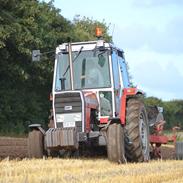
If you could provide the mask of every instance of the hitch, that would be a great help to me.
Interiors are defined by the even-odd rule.
[[[150,134],[150,142],[152,150],[151,153],[151,158],[155,158],[162,159],[161,146],[162,144],[166,144],[170,142],[173,142],[174,146],[176,146],[176,141],[177,135],[176,133],[178,129],[179,131],[179,128],[177,127],[173,127],[172,130],[172,134],[173,135],[169,136],[163,134],[163,130],[165,122],[165,121],[160,120],[162,121],[160,121],[154,125],[154,132],[151,136]]]

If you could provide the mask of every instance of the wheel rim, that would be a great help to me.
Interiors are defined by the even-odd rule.
[[[145,121],[144,116],[142,113],[140,116],[139,131],[140,129],[140,137],[142,146],[143,154],[146,155],[148,148],[148,142],[147,131],[147,127]]]

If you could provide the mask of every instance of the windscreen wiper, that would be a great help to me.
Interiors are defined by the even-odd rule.
[[[77,53],[72,62],[74,63],[80,54],[83,48],[84,48],[83,45]],[[70,65],[68,65],[68,66],[65,72],[64,71],[63,78],[65,76],[70,67]]]
[[[93,55],[95,58],[97,51],[101,52],[97,55],[99,55],[103,54],[107,51],[109,50],[107,48],[103,48],[101,49],[97,47],[96,47],[91,51],[93,51]]]
[[[81,52],[84,47],[82,46],[78,52],[77,53],[73,60],[73,64],[76,59],[77,59]]]

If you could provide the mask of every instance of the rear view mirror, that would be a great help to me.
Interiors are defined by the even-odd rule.
[[[98,64],[102,67],[103,67],[106,61],[105,57],[101,54],[99,54],[98,57],[99,61],[98,59]]]
[[[33,62],[37,62],[40,61],[40,57],[41,55],[40,50],[33,50],[32,53],[32,60]]]

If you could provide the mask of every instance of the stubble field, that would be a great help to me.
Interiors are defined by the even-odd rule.
[[[58,182],[69,183],[81,183],[79,182],[90,183],[96,182],[103,183],[108,183],[106,182],[117,183],[121,182],[130,183],[158,183],[162,182],[175,183],[183,183],[183,161],[170,160],[164,161],[152,161],[148,163],[144,163],[132,164],[130,163],[121,165],[109,162],[107,159],[44,159],[38,160],[34,159],[30,160],[26,159],[20,160],[13,160],[5,159],[0,162],[0,183],[54,183]]]
[[[69,159],[54,159],[50,158],[46,159],[34,159],[30,160],[26,158],[27,156],[27,138],[14,138],[0,137],[0,183],[54,183],[58,182],[69,183],[81,183],[79,182],[90,183],[97,182],[101,183],[105,183],[109,182],[114,183],[118,183],[122,182],[129,183],[158,183],[162,182],[175,183],[183,183],[183,161],[178,161],[174,160],[174,149],[172,145],[171,146],[167,145],[162,147],[162,154],[165,160],[161,160],[151,161],[147,163],[141,163],[135,164],[129,163],[120,165],[115,163],[112,163],[107,160],[106,156],[98,158],[91,158]],[[19,157],[18,160],[14,158]],[[7,155],[10,158],[6,158]]]

